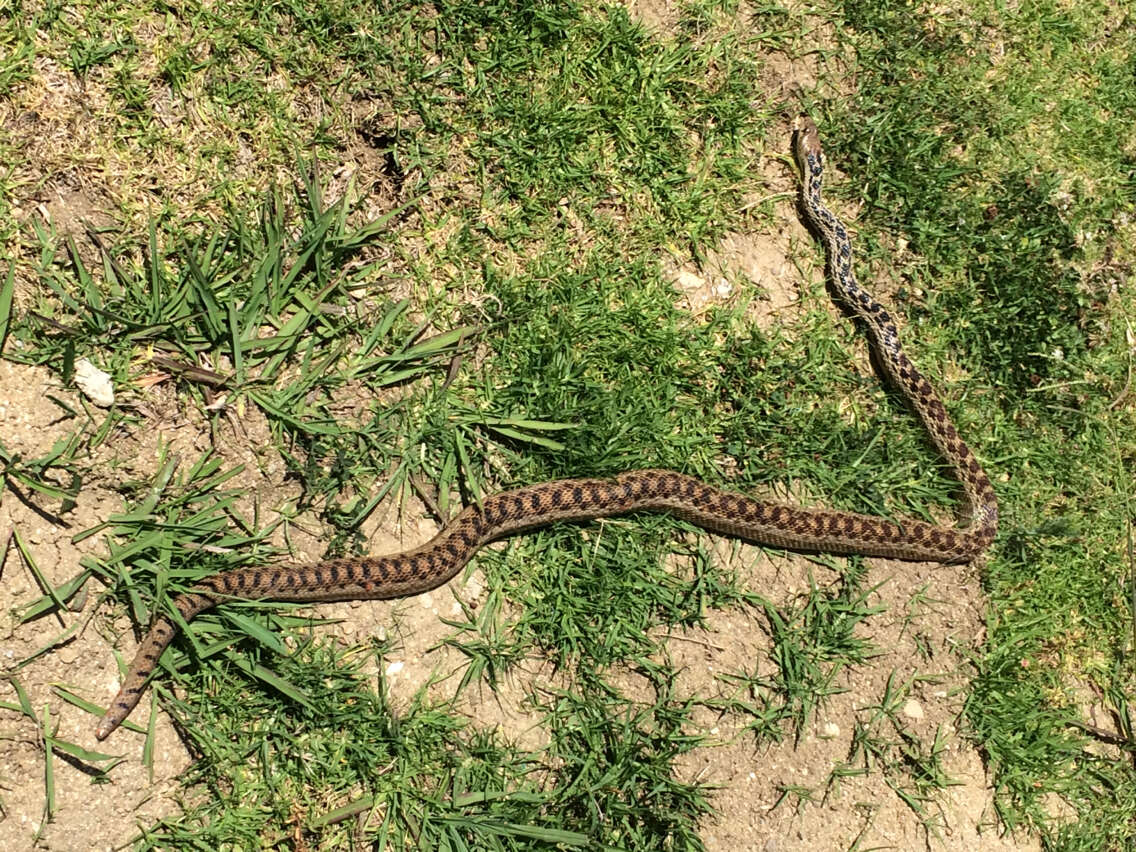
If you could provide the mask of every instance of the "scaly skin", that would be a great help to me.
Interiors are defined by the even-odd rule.
[[[984,551],[995,537],[998,507],[990,481],[967,445],[962,441],[934,389],[903,352],[895,324],[888,312],[857,283],[851,265],[851,245],[845,226],[824,206],[821,196],[824,159],[815,125],[805,117],[799,124],[794,149],[802,171],[801,207],[826,249],[830,279],[840,298],[862,319],[889,378],[908,399],[940,452],[951,464],[964,491],[970,521],[965,526],[945,527],[918,521],[893,522],[882,518],[832,510],[803,508],[732,493],[677,472],[665,470],[632,470],[611,479],[575,479],[547,482],[495,494],[467,508],[430,542],[416,549],[386,556],[337,559],[309,565],[284,565],[241,569],[214,575],[172,601],[184,621],[229,599],[268,599],[282,601],[324,601],[392,598],[422,593],[446,583],[488,542],[537,526],[564,520],[580,521],[637,511],[671,512],[715,532],[773,546],[799,550],[878,556],[909,560],[949,562],[968,561]],[[160,656],[178,632],[174,622],[164,615],[157,620],[142,643],[119,692],[96,731],[99,740],[105,739],[135,708]]]

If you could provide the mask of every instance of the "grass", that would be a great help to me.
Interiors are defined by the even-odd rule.
[[[1115,288],[1130,267],[1132,151],[1114,116],[1132,115],[1133,100],[1119,56],[1131,57],[1132,33],[1122,26],[1119,41],[1109,42],[1102,30],[1113,11],[1103,6],[1084,16],[1067,16],[1045,3],[1008,13],[1001,38],[971,43],[971,23],[992,11],[979,8],[949,24],[911,17],[887,6],[849,6],[850,22],[870,34],[859,44],[864,85],[853,109],[864,117],[848,149],[870,152],[875,170],[887,176],[863,198],[881,221],[904,234],[921,260],[909,271],[911,287],[935,293],[925,312],[944,310],[953,318],[943,343],[975,355],[974,369],[997,390],[997,408],[989,413],[999,447],[1000,494],[1007,518],[998,555],[986,574],[991,603],[988,643],[968,706],[968,717],[998,773],[1000,816],[1009,824],[1046,825],[1045,796],[1056,792],[1071,802],[1083,820],[1053,830],[1051,842],[1058,848],[1120,848],[1130,841],[1125,761],[1094,756],[1081,730],[1068,724],[1085,692],[1117,696],[1131,692],[1132,561],[1126,545],[1131,523],[1131,420],[1116,415],[1131,406],[1127,385],[1131,362],[1130,301]],[[935,163],[949,163],[950,179],[930,178]],[[926,198],[926,208],[899,204],[900,198]],[[1091,790],[1080,779],[1087,770],[1098,777]],[[967,100],[950,96],[964,88],[977,94]],[[893,74],[897,63],[908,69],[901,79]],[[886,47],[875,32],[887,31]],[[1066,86],[1069,75],[1083,84]]]
[[[966,728],[993,771],[999,820],[1055,849],[1125,848],[1133,842],[1132,762],[1100,747],[1080,708],[1091,702],[1117,717],[1120,745],[1130,748],[1134,582],[1131,540],[1133,447],[1132,206],[1133,31],[1118,7],[974,4],[935,11],[898,3],[833,3],[811,14],[706,1],[680,5],[668,33],[650,36],[619,7],[561,3],[445,2],[391,9],[328,2],[316,8],[245,1],[218,10],[88,4],[77,16],[38,6],[4,20],[0,89],[6,99],[0,208],[20,212],[47,178],[97,162],[119,224],[59,231],[0,215],[18,275],[16,307],[0,319],[5,357],[70,375],[77,357],[92,357],[124,388],[164,373],[211,434],[254,409],[268,426],[268,447],[301,489],[279,515],[248,510],[230,470],[211,452],[192,459],[167,450],[145,477],[114,476],[124,509],[96,530],[108,547],[65,592],[96,577],[139,626],[203,574],[277,557],[269,542],[308,510],[335,531],[329,553],[362,547],[363,525],[383,502],[435,495],[440,515],[501,486],[650,466],[676,467],[750,492],[800,487],[815,502],[871,513],[933,517],[955,492],[912,418],[862,364],[857,330],[831,317],[824,292],[807,293],[793,327],[755,328],[740,299],[694,316],[679,307],[662,262],[704,258],[727,231],[760,229],[779,216],[756,167],[784,145],[771,131],[799,102],[769,95],[768,58],[816,59],[821,82],[802,94],[842,175],[829,192],[841,210],[856,209],[860,266],[886,281],[915,360],[947,390],[953,416],[994,475],[1005,519],[984,573],[988,631],[966,699]],[[138,847],[286,845],[295,836],[324,847],[699,849],[711,791],[675,775],[679,760],[701,743],[691,719],[700,707],[743,716],[757,743],[802,736],[847,666],[870,666],[875,650],[855,629],[878,615],[861,561],[841,562],[843,578],[779,607],[747,591],[671,518],[637,517],[587,528],[553,526],[481,555],[487,600],[455,621],[449,643],[469,661],[448,700],[426,690],[401,714],[368,676],[384,645],[344,653],[289,632],[310,623],[282,605],[236,604],[195,620],[165,657],[151,693],[180,723],[200,757],[186,780],[196,804],[140,833]],[[826,783],[877,773],[935,838],[936,798],[949,783],[940,735],[920,741],[898,711],[913,684],[891,682],[876,706],[862,709],[851,752]],[[778,673],[730,672],[735,699],[710,701],[683,696],[656,629],[700,625],[710,610],[749,606],[766,618]],[[5,488],[62,511],[93,476],[91,452],[146,418],[124,406],[107,414],[57,403],[74,436],[36,460],[0,448]],[[532,752],[463,720],[452,703],[470,689],[497,686],[531,654],[553,662],[568,685],[536,706],[549,742]],[[13,108],[56,110],[43,68],[99,94],[72,145],[11,130]],[[111,775],[115,759],[49,737],[51,747]],[[786,785],[783,800],[803,810],[826,790]],[[648,700],[628,698],[618,683],[627,669],[646,681]],[[45,593],[24,615],[58,612],[65,595]],[[949,595],[932,587],[910,607],[950,607]],[[10,707],[51,725],[24,699]],[[1077,818],[1053,818],[1053,796]]]

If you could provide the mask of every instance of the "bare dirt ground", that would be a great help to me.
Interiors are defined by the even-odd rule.
[[[757,747],[744,730],[745,719],[705,711],[699,723],[715,745],[695,751],[677,770],[684,779],[712,785],[716,814],[701,827],[707,849],[770,852],[821,849],[1037,849],[1036,840],[999,835],[988,775],[959,718],[968,680],[967,656],[982,642],[984,604],[976,569],[870,560],[869,583],[881,612],[860,626],[861,634],[882,651],[868,665],[842,673],[839,693],[826,702],[800,739]],[[141,738],[122,730],[102,746],[94,740],[95,717],[60,698],[60,686],[104,706],[118,686],[114,650],[129,658],[136,644],[125,618],[89,588],[83,608],[18,624],[16,612],[42,592],[11,544],[17,530],[49,582],[56,585],[77,573],[80,556],[102,552],[98,535],[75,543],[71,537],[123,509],[115,483],[154,473],[160,445],[201,450],[210,443],[202,422],[160,387],[139,395],[136,426],[124,427],[100,447],[75,507],[60,517],[42,512],[40,499],[8,489],[0,502],[0,540],[9,546],[0,577],[0,667],[20,683],[40,721],[0,708],[0,849],[90,850],[122,848],[150,821],[178,811],[179,779],[191,760],[167,719],[159,712],[152,775],[140,761]],[[688,264],[672,269],[677,291],[695,315],[711,301],[737,298],[737,283],[748,281],[766,294],[751,306],[756,323],[791,322],[801,298],[820,278],[819,268],[802,280],[791,258],[813,255],[808,237],[788,204],[779,232],[730,235],[701,269]],[[407,701],[432,673],[456,667],[438,641],[451,631],[438,617],[456,614],[456,597],[477,601],[482,584],[476,570],[469,579],[409,600],[321,605],[319,614],[343,621],[329,630],[349,644],[383,632],[397,636],[396,650],[385,661],[394,702]],[[869,725],[890,681],[907,687],[898,706],[906,730],[924,745],[943,737],[943,769],[956,783],[924,804],[931,828],[898,796],[880,767],[829,785],[831,770],[847,761],[857,723]],[[742,669],[770,672],[768,627],[754,611],[711,612],[708,629],[667,635],[668,654],[682,669],[679,691],[709,699],[729,691],[719,674]],[[34,458],[76,428],[56,399],[82,411],[77,394],[47,370],[0,361],[0,433],[9,452]],[[470,718],[499,727],[509,739],[536,746],[543,738],[528,704],[550,677],[537,660],[516,669],[496,695],[468,699]],[[773,557],[721,540],[719,558],[737,566],[749,587],[781,606],[807,590],[811,576],[821,583],[833,580],[814,561],[796,556]],[[224,441],[225,460],[246,465],[237,484],[269,511],[295,498],[277,462],[263,453],[262,425],[250,419]],[[66,222],[106,215],[100,174],[79,164],[20,211],[26,217],[47,215],[66,231]],[[48,713],[59,738],[126,756],[105,784],[95,784],[78,763],[56,754],[53,764],[57,812],[45,821],[45,753],[41,727]],[[375,517],[370,543],[375,553],[398,550],[426,540],[436,529],[423,513],[421,520]],[[649,25],[663,30],[674,17],[666,2],[633,2],[633,12]],[[809,85],[813,72],[781,62],[770,85]],[[792,192],[791,176],[770,157],[765,163],[769,193]],[[300,558],[320,555],[319,530],[313,522],[310,539],[292,538]],[[0,682],[0,701],[16,703],[17,693],[11,682]],[[144,699],[133,720],[145,724],[151,709]],[[631,696],[641,685],[628,673],[624,687]],[[67,137],[64,127],[52,129],[52,138]]]
[[[959,717],[967,684],[967,656],[982,640],[984,604],[975,569],[872,560],[869,581],[876,589],[870,602],[883,608],[860,632],[884,653],[840,678],[841,693],[828,700],[802,738],[756,748],[741,719],[705,711],[699,725],[717,745],[695,751],[678,770],[684,779],[713,785],[716,815],[702,827],[709,850],[788,850],[862,848],[918,849],[1037,848],[1031,840],[999,836],[982,758],[966,740]],[[85,609],[18,625],[13,613],[40,593],[31,574],[10,547],[0,584],[0,630],[5,664],[38,656],[14,673],[38,713],[49,711],[60,738],[128,757],[111,772],[111,784],[94,785],[77,764],[54,760],[57,814],[44,825],[44,753],[40,727],[25,715],[0,710],[3,814],[0,818],[0,847],[62,850],[122,847],[146,822],[177,810],[178,779],[190,760],[170,724],[159,715],[153,777],[139,761],[140,738],[122,731],[100,748],[93,738],[95,717],[59,699],[60,684],[97,703],[107,703],[117,686],[114,648],[129,658],[135,645],[126,622],[91,589]],[[140,408],[140,424],[115,435],[101,448],[95,466],[106,478],[86,484],[74,509],[59,519],[42,514],[10,490],[0,505],[0,541],[17,529],[49,581],[56,584],[75,574],[81,554],[100,552],[98,536],[73,544],[70,537],[122,509],[114,482],[154,473],[162,443],[187,451],[205,448],[209,434],[159,388]],[[407,601],[323,605],[319,614],[343,620],[332,629],[347,644],[388,631],[397,637],[398,650],[385,660],[394,701],[405,703],[434,672],[452,670],[457,663],[436,647],[449,630],[438,617],[457,615],[456,595],[475,602],[482,590],[476,571],[468,580]],[[880,768],[829,785],[830,771],[847,760],[856,723],[871,720],[890,680],[907,688],[900,713],[908,732],[926,745],[939,735],[945,740],[943,769],[956,783],[926,804],[931,829],[893,792]],[[788,258],[808,240],[798,223],[789,219],[778,234],[731,235],[701,273],[674,274],[691,306],[732,295],[729,283],[739,272],[765,289],[768,299],[754,303],[755,322],[787,322],[796,309],[799,287]],[[758,614],[748,611],[712,612],[708,629],[667,635],[669,657],[681,667],[680,691],[712,699],[728,689],[717,675],[740,670],[771,672],[769,632]],[[75,390],[61,387],[49,371],[0,361],[0,431],[9,450],[33,458],[75,428],[53,397],[80,408]],[[781,606],[806,592],[811,577],[822,585],[835,579],[813,561],[799,556],[772,557],[722,540],[720,558],[738,566],[749,587]],[[515,670],[499,693],[469,700],[470,719],[496,726],[512,740],[537,746],[542,738],[528,704],[548,681],[539,660]],[[258,423],[245,422],[224,441],[227,461],[246,465],[239,483],[264,507],[282,506],[296,496],[282,481],[280,468],[261,455]],[[435,527],[423,514],[418,522],[378,518],[371,539],[374,552],[392,552],[428,539]],[[318,537],[293,539],[312,558],[320,553]],[[640,687],[629,673],[624,684],[630,696]],[[15,701],[13,687],[3,685],[0,700]],[[135,720],[144,723],[150,710],[144,700]]]

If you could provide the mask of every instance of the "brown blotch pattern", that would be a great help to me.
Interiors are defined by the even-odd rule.
[[[610,479],[566,480],[547,482],[489,496],[467,508],[429,543],[412,551],[386,556],[330,560],[310,566],[286,565],[235,571],[207,578],[173,602],[186,621],[229,597],[307,601],[401,597],[426,591],[447,582],[488,542],[537,525],[558,521],[579,521],[636,511],[670,511],[709,529],[753,541],[792,548],[916,560],[955,562],[970,560],[987,548],[996,533],[998,508],[991,482],[959,434],[933,388],[903,353],[897,330],[889,314],[856,280],[851,267],[851,246],[846,229],[822,202],[823,155],[815,125],[806,120],[798,133],[794,150],[802,170],[801,201],[808,220],[823,242],[837,295],[864,321],[870,340],[891,378],[919,416],[933,442],[954,469],[966,498],[969,526],[939,527],[917,521],[901,525],[883,519],[846,512],[804,509],[727,492],[673,470],[634,470]],[[102,740],[132,712],[164,649],[177,633],[175,625],[164,617],[157,620],[141,645],[119,692],[97,729],[97,737]]]

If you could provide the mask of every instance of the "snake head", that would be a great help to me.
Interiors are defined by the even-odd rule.
[[[810,160],[814,163],[818,163],[822,157],[822,149],[817,126],[807,114],[801,114],[794,123],[794,151],[800,167],[804,170],[810,169]]]

